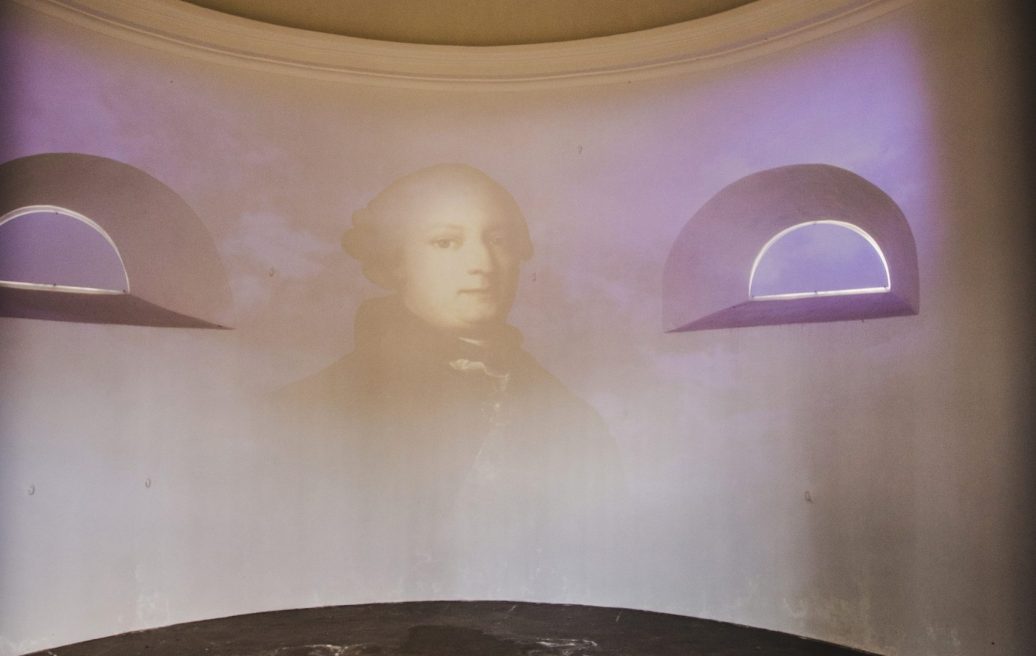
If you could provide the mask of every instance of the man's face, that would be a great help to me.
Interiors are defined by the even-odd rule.
[[[413,313],[433,326],[461,336],[476,337],[487,328],[504,321],[512,305],[517,288],[520,263],[517,220],[500,200],[487,190],[441,188],[433,191],[418,202],[402,233],[401,261],[398,272],[404,305]]]

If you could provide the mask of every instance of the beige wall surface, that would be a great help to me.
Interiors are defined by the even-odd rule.
[[[205,222],[227,270],[233,295],[226,332],[0,319],[0,654],[14,654],[135,629],[262,610],[407,599],[512,599],[623,606],[707,617],[802,634],[889,654],[1023,654],[1031,650],[1033,503],[1024,403],[1029,387],[1022,292],[1029,285],[1020,161],[1014,151],[1013,56],[1004,18],[989,4],[918,2],[850,30],[737,64],[623,83],[518,90],[385,88],[277,74],[196,59],[116,39],[25,8],[9,8],[2,23],[4,104],[0,161],[45,152],[79,152],[111,158],[142,169],[176,191]],[[296,404],[278,408],[278,390],[317,373],[354,349],[353,315],[365,300],[383,294],[339,245],[352,215],[399,176],[441,162],[463,162],[489,175],[510,192],[526,219],[535,252],[521,267],[511,321],[568,409],[530,417],[516,440],[535,439],[536,448],[512,452],[505,484],[484,483],[457,506],[458,473],[446,447],[413,429],[387,446],[365,449],[363,432]],[[719,189],[758,170],[796,163],[828,163],[864,176],[891,196],[911,224],[920,263],[920,314],[900,318],[665,334],[661,317],[661,274],[670,246],[689,218]],[[604,491],[579,479],[611,466],[621,471]],[[593,438],[559,455],[553,432]]]

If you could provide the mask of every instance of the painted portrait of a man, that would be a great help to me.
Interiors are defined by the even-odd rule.
[[[374,492],[363,504],[364,524],[373,528],[383,523],[377,508],[408,508],[407,524],[430,545],[444,526],[456,534],[458,517],[473,541],[489,526],[499,542],[499,523],[484,520],[505,518],[507,543],[520,544],[523,536],[565,532],[589,516],[589,509],[611,495],[620,481],[613,443],[600,416],[522,349],[522,334],[506,321],[517,294],[520,268],[534,253],[525,219],[513,197],[501,184],[475,168],[460,164],[439,164],[397,179],[354,214],[342,240],[344,250],[362,264],[363,274],[388,293],[364,301],[356,311],[353,350],[323,370],[280,391],[280,401],[324,439],[349,444],[350,474],[362,483],[356,488]]]

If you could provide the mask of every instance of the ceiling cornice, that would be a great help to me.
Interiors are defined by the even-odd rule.
[[[340,36],[267,24],[217,12],[176,0],[14,0],[21,5],[77,25],[138,44],[215,62],[293,75],[377,85],[436,88],[524,88],[609,83],[655,77],[710,68],[771,53],[858,25],[910,4],[913,0],[763,0],[701,19],[636,32],[556,43],[475,47],[407,44]]]
[[[237,16],[272,24],[339,35],[404,43],[464,46],[499,46],[567,41],[625,33],[693,20],[748,4],[753,0],[465,0],[254,0],[183,0],[192,4]]]

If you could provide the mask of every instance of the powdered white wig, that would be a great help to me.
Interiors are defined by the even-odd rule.
[[[397,283],[395,272],[399,261],[402,235],[414,217],[418,215],[431,196],[447,193],[491,199],[513,223],[516,254],[522,261],[530,258],[533,250],[524,216],[511,194],[500,184],[484,173],[469,165],[448,163],[427,167],[397,179],[371,200],[368,205],[352,214],[352,227],[345,232],[342,238],[342,244],[345,251],[361,262],[364,275],[373,282],[388,289],[396,289]]]

